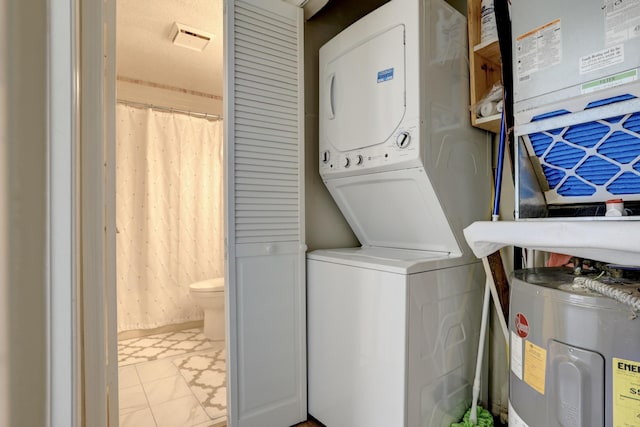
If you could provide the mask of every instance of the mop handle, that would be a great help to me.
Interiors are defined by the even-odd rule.
[[[484,349],[486,329],[488,321],[490,296],[490,289],[489,278],[487,278],[484,295],[482,316],[478,349],[475,374],[473,386],[473,395],[471,411],[469,420],[473,425],[477,425],[477,405],[480,389],[480,378]]]

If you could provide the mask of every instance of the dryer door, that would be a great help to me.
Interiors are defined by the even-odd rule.
[[[389,139],[398,127],[405,113],[405,62],[404,25],[398,25],[372,36],[363,35],[360,39],[353,37],[351,46],[333,58],[326,57],[328,49],[321,49],[320,104],[320,124],[327,142],[340,152],[348,151],[382,143]]]

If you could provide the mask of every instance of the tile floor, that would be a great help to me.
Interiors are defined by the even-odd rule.
[[[224,342],[211,342],[202,335],[202,330],[198,328],[119,341],[119,389],[120,427],[226,427],[226,370]],[[310,419],[295,427],[323,427],[317,421]]]
[[[194,328],[173,332],[161,333],[143,337],[123,340],[118,342],[118,352],[119,366],[122,366],[155,360],[211,348],[212,344],[202,333],[202,328]]]
[[[121,341],[119,345],[120,352],[119,384],[120,427],[221,427],[226,425],[226,400],[225,355],[224,342],[211,342],[205,339],[197,328],[176,333],[160,334],[147,337]]]

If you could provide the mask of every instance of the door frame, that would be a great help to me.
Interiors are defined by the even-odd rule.
[[[100,427],[117,427],[119,423],[118,396],[116,267],[115,184],[115,127],[116,79],[115,56],[116,0],[91,1],[87,0],[47,0],[50,11],[55,11],[50,18],[52,30],[48,48],[51,56],[62,54],[55,62],[50,56],[50,62],[57,67],[50,72],[51,117],[70,124],[65,133],[57,135],[50,152],[50,178],[67,186],[57,195],[50,187],[50,231],[54,242],[70,238],[71,244],[66,253],[72,264],[56,282],[67,280],[69,287],[51,286],[51,302],[61,303],[70,310],[54,310],[60,318],[51,319],[51,332],[67,334],[63,340],[50,340],[51,359],[59,363],[71,360],[70,365],[55,375],[70,380],[72,384],[51,382],[50,395],[51,409],[72,401],[71,414],[61,413],[60,421],[51,425],[88,425]],[[227,309],[227,342],[235,341],[233,319]],[[54,265],[64,253],[54,251],[53,244],[50,248],[50,261]],[[59,85],[52,78],[59,75],[70,77],[67,85]],[[62,145],[63,156],[53,149]],[[67,174],[52,175],[66,168]],[[58,367],[50,364],[52,375]],[[57,229],[66,219],[66,228]],[[229,402],[228,407],[233,408],[237,402]],[[51,135],[56,127],[50,122]],[[233,396],[233,390],[228,390],[228,396]],[[230,0],[223,0],[224,8]]]
[[[82,425],[82,364],[79,292],[81,257],[78,231],[80,223],[78,203],[79,190],[79,107],[77,86],[79,69],[78,32],[78,13],[80,0],[47,0],[46,5],[48,14],[47,21],[47,68],[46,72],[47,96],[46,102],[47,110],[47,236],[46,251],[48,263],[47,286],[47,419],[50,425]]]
[[[74,84],[76,108],[71,117],[77,121],[77,137],[75,161],[77,166],[72,196],[75,201],[77,213],[74,228],[76,233],[77,249],[74,253],[78,272],[76,285],[78,318],[77,323],[78,333],[74,344],[78,347],[76,366],[79,378],[77,383],[78,393],[74,401],[78,410],[77,425],[90,425],[100,427],[117,427],[119,423],[116,311],[115,213],[115,38],[116,0],[91,1],[87,0],[63,0],[73,2],[71,17],[75,30],[70,44],[75,47]]]

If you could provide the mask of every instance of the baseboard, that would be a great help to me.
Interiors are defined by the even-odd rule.
[[[202,328],[204,324],[204,320],[197,320],[177,324],[167,325],[155,328],[150,329],[146,329],[123,331],[118,334],[118,341],[129,339],[142,337],[156,334],[180,331],[186,329],[198,328]]]

